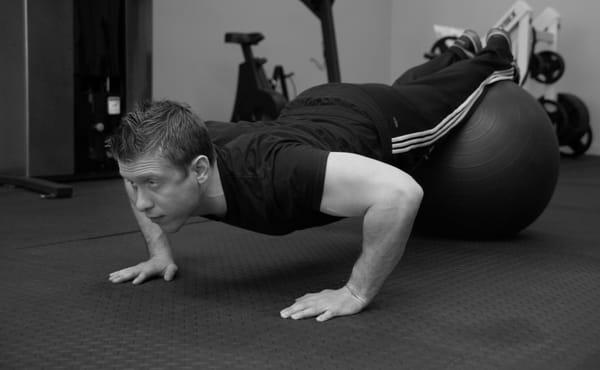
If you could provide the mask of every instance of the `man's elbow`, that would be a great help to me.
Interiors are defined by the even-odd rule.
[[[409,184],[406,185],[403,192],[404,194],[404,200],[412,206],[418,208],[420,205],[424,195],[424,191],[422,187],[416,181],[412,180]]]
[[[424,195],[423,189],[416,181],[412,179],[404,179],[404,181],[397,183],[390,189],[387,201],[391,204],[395,204],[401,206],[403,208],[418,209],[420,205]]]

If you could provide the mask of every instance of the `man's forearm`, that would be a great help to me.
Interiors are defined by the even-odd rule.
[[[348,288],[352,294],[369,303],[377,293],[402,256],[416,216],[421,199],[420,195],[399,200],[400,204],[395,202],[383,203],[372,206],[365,214],[363,222],[363,240],[362,253],[353,268],[351,276],[347,284]]]
[[[159,256],[168,257],[172,259],[172,255],[170,245],[167,236],[159,226],[151,221],[147,217],[132,206],[132,210],[134,214],[147,245],[148,252],[150,257]]]

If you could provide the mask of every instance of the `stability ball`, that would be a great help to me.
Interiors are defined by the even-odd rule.
[[[416,227],[424,232],[466,238],[494,238],[514,235],[532,223],[543,211],[552,197],[557,182],[559,170],[559,147],[555,132],[547,114],[534,97],[513,82],[503,81],[490,86],[468,119],[459,126],[434,148],[429,157],[413,174],[424,190],[424,198],[417,219]]]

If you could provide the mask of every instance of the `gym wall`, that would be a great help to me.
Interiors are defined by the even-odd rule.
[[[307,88],[327,81],[322,48],[321,26],[317,17],[299,0],[202,0],[153,1],[153,97],[158,98],[168,98],[188,102],[204,119],[229,120],[232,111],[236,89],[238,65],[243,59],[241,48],[237,45],[224,43],[224,34],[231,31],[264,33],[265,39],[253,49],[256,56],[269,59],[264,69],[269,77],[272,73],[274,65],[282,64],[287,72],[293,72],[298,93]],[[388,82],[390,78],[390,16],[391,0],[337,0],[333,7],[342,80],[348,82]]]
[[[434,41],[433,24],[439,24],[474,29],[482,35],[501,18],[515,1],[511,0],[458,0],[450,2],[441,0],[428,0],[407,2],[399,0],[393,0],[391,12],[392,16],[391,29],[391,76],[395,76],[411,66],[423,61],[423,53],[428,50]],[[556,84],[557,91],[575,94],[585,102],[590,112],[592,132],[596,135],[588,154],[600,154],[600,122],[595,118],[600,116],[600,97],[597,93],[600,77],[596,68],[600,61],[598,55],[597,46],[600,42],[600,25],[597,21],[597,15],[600,11],[600,3],[593,0],[576,0],[568,2],[556,0],[526,0],[534,11],[534,17],[547,7],[554,7],[561,15],[561,29],[558,36],[558,52],[564,57],[566,64],[565,74]]]
[[[24,173],[26,165],[25,148],[25,93],[25,61],[24,42],[25,38],[24,9],[24,3],[19,0],[0,1],[0,24],[2,28],[0,34],[0,44],[4,55],[14,56],[10,58],[0,57],[0,67],[3,72],[0,76],[0,82],[2,86],[9,86],[10,88],[0,89],[0,113],[3,117],[0,123],[0,149],[0,169],[7,173]]]
[[[50,2],[42,0],[9,0],[0,2],[0,22],[2,29],[0,33],[0,45],[3,55],[0,61],[2,72],[0,99],[0,113],[3,117],[0,121],[0,174],[23,176],[40,176],[73,172],[73,158],[71,149],[73,145],[72,88],[72,4],[70,0],[59,0]]]

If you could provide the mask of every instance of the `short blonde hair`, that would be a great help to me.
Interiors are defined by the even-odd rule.
[[[199,155],[206,155],[212,165],[215,159],[215,152],[205,124],[199,116],[193,112],[188,105],[174,101],[162,100],[142,104],[124,116],[120,124],[109,138],[107,143],[114,157],[121,162],[131,162],[143,155],[157,153],[178,167],[186,171],[191,161]]]

